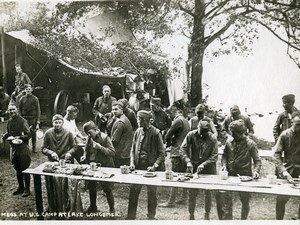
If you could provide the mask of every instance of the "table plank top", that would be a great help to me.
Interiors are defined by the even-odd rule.
[[[35,175],[49,176],[64,177],[76,179],[87,180],[103,181],[128,184],[137,184],[166,187],[170,187],[193,188],[210,190],[233,191],[260,193],[281,195],[300,196],[300,189],[293,188],[286,180],[278,179],[276,184],[268,184],[267,178],[253,179],[252,181],[242,182],[239,184],[228,182],[233,179],[221,180],[218,175],[208,175],[200,174],[199,178],[187,180],[183,182],[178,181],[175,172],[175,177],[171,180],[165,179],[165,172],[155,172],[158,174],[154,177],[144,177],[143,174],[147,171],[137,170],[133,173],[126,174],[122,174],[120,168],[101,167],[96,171],[94,173],[96,177],[77,175],[71,175],[56,173],[47,173],[42,171],[46,164],[54,164],[50,162],[46,162],[33,169],[29,168],[22,172]],[[109,178],[98,177],[102,174],[114,174]],[[67,164],[68,167],[80,166],[77,164]],[[84,166],[89,167],[89,165],[81,165]]]

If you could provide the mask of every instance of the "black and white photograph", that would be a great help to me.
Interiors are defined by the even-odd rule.
[[[39,221],[56,222],[146,224],[178,223],[231,224],[245,223],[274,224],[299,224],[300,216],[300,0],[65,0],[22,0],[10,1],[0,0],[0,7],[0,166],[0,223],[22,222],[39,224]]]

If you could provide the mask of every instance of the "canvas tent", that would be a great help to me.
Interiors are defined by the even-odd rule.
[[[73,101],[88,102],[90,108],[94,101],[102,93],[101,89],[104,84],[109,84],[112,88],[112,95],[117,98],[121,98],[125,97],[126,73],[118,73],[117,69],[111,68],[98,72],[88,71],[81,67],[74,67],[64,60],[50,57],[48,52],[41,48],[37,48],[34,43],[34,40],[27,30],[21,30],[6,33],[2,36],[4,40],[5,44],[4,52],[7,82],[6,85],[8,93],[11,94],[15,88],[14,81],[16,72],[14,67],[16,63],[21,64],[24,72],[28,74],[35,86],[39,86],[43,88],[36,91],[36,95],[40,98],[42,111],[42,119],[49,119],[54,112],[54,104],[58,94],[61,94],[62,102],[67,104]],[[85,27],[88,31],[97,31],[104,29],[109,25],[113,28],[110,36],[105,37],[111,43],[116,43],[135,39],[130,30],[124,26],[120,29],[120,18],[112,12],[106,17],[106,15],[97,16],[87,20]],[[102,33],[93,32],[100,38]],[[0,72],[4,71],[1,63]],[[3,79],[0,79],[0,84],[3,85]],[[103,19],[104,23],[99,22]],[[61,93],[62,89],[65,92]],[[91,111],[90,109],[84,111]]]

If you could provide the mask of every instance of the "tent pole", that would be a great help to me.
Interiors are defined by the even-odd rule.
[[[3,75],[3,87],[6,93],[7,89],[7,76],[6,72],[5,57],[5,42],[4,40],[5,36],[4,31],[4,27],[0,27],[1,41],[1,47],[2,61],[2,65],[3,71],[2,69]]]

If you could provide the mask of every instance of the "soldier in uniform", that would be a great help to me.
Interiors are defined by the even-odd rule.
[[[39,129],[41,111],[40,108],[39,100],[36,96],[32,94],[32,88],[31,84],[25,84],[25,87],[26,95],[22,96],[19,101],[19,105],[18,105],[20,112],[21,116],[25,118],[29,124],[32,137],[32,151],[37,154],[36,147],[36,130]]]
[[[273,134],[275,141],[276,142],[281,133],[285,130],[291,127],[292,123],[291,122],[292,119],[291,116],[294,111],[297,111],[297,109],[298,108],[294,107],[295,99],[295,95],[291,94],[290,94],[282,96],[282,99],[284,111],[278,115],[277,119],[273,128]]]
[[[107,131],[106,127],[108,118],[112,109],[112,103],[113,101],[117,101],[117,99],[111,96],[111,89],[108,85],[104,85],[102,88],[103,96],[100,97],[96,99],[96,100],[93,107],[93,113],[95,116],[95,122],[96,124],[102,132],[106,132]]]

